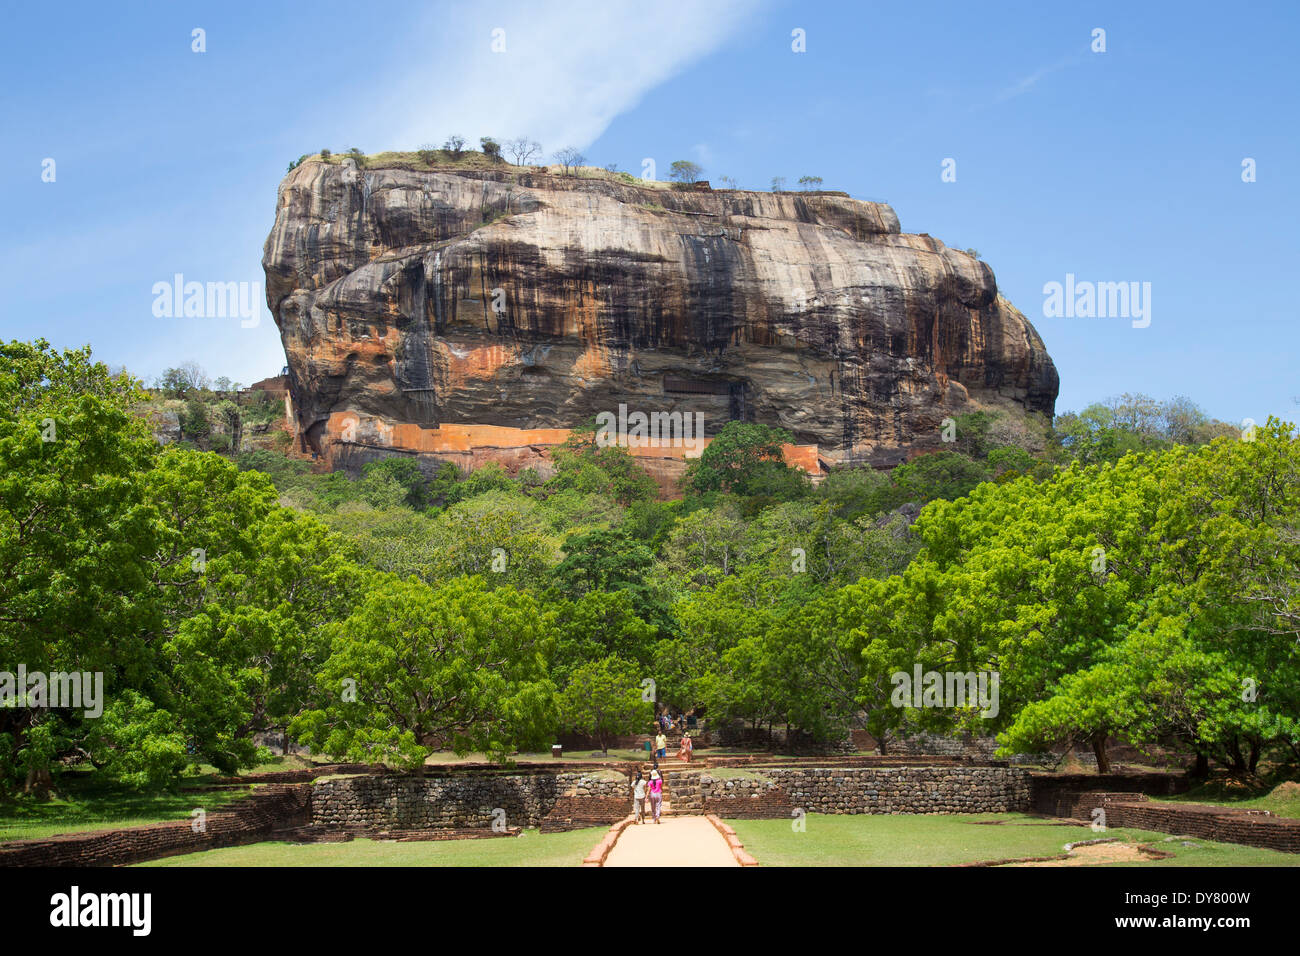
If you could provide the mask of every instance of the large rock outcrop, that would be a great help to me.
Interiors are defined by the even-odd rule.
[[[498,169],[361,168],[345,162],[307,161],[290,172],[279,189],[276,219],[264,252],[268,303],[281,332],[289,365],[293,403],[304,445],[322,452],[337,442],[403,447],[396,426],[499,426],[537,430],[573,426],[624,403],[633,410],[703,412],[709,436],[733,417],[782,425],[829,462],[863,460],[882,465],[939,444],[942,419],[981,407],[1051,415],[1058,387],[1057,372],[1032,324],[1000,295],[989,266],[924,234],[904,234],[891,207],[832,193],[771,193],[650,187],[619,179],[566,177],[503,165]]]

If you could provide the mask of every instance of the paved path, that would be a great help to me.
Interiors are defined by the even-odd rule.
[[[606,858],[605,867],[666,866],[685,866],[694,867],[739,865],[724,838],[704,816],[665,817],[658,826],[652,822],[626,827]]]

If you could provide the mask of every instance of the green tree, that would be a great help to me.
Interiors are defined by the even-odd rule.
[[[965,496],[991,476],[988,466],[955,452],[940,451],[921,456],[896,468],[891,476],[896,492],[896,503],[910,502],[923,503],[939,499],[952,500]]]
[[[571,672],[568,682],[559,696],[558,702],[561,726],[574,731],[596,737],[603,752],[607,754],[610,738],[619,734],[632,733],[644,728],[652,718],[652,703],[643,700],[642,676],[637,666],[613,655],[580,665]]]
[[[207,406],[202,400],[192,393],[186,400],[185,404],[178,416],[181,440],[192,442],[202,447],[206,445],[212,435],[212,427]]]
[[[325,627],[331,651],[317,675],[313,703],[291,725],[290,731],[317,751],[352,760],[384,760],[421,769],[427,755],[444,746],[460,754],[479,750],[503,761],[513,750],[541,744],[555,724],[554,686],[546,676],[545,659],[551,652],[552,637],[539,607],[529,595],[502,588],[487,590],[481,578],[457,579],[436,589],[416,580],[380,578],[347,618]]]
[[[496,584],[508,584],[523,589],[543,586],[559,556],[558,544],[538,503],[517,492],[490,491],[476,496],[446,509],[434,518],[430,560],[431,575],[435,580],[454,575],[483,575]]]
[[[157,387],[171,397],[184,398],[194,393],[207,390],[210,386],[210,380],[205,370],[195,362],[189,360],[177,367],[164,370],[157,383]]]
[[[857,467],[847,466],[833,469],[822,481],[817,489],[818,498],[828,502],[836,516],[848,520],[874,515],[894,507],[896,496],[888,474],[869,467]]]
[[[357,593],[363,591],[373,577],[351,560],[351,549],[311,518],[277,507],[252,527],[249,555],[231,551],[214,556],[205,569],[202,607],[183,620],[163,646],[166,696],[158,696],[182,723],[198,758],[228,773],[256,761],[253,736],[260,733],[283,732],[310,700],[313,676],[329,655],[326,627],[349,616]]]
[[[554,570],[554,578],[566,592],[576,595],[597,591],[634,590],[644,586],[646,573],[653,563],[653,556],[648,549],[632,540],[625,531],[619,529],[599,530],[570,536],[563,545],[565,558]]]
[[[551,457],[556,473],[545,484],[544,491],[548,494],[560,491],[575,490],[585,494],[602,494],[625,506],[653,499],[658,491],[654,481],[624,447],[614,445],[603,447],[596,442],[596,427],[584,425],[574,429],[564,444],[553,449]]]
[[[672,163],[670,169],[670,179],[682,185],[690,185],[696,183],[702,178],[703,170],[701,166],[693,162],[685,160],[677,160]]]
[[[746,549],[747,526],[734,499],[726,498],[712,508],[701,509],[680,515],[668,535],[662,550],[658,571],[661,577],[670,578],[679,590],[709,586],[738,571],[750,560]]]
[[[366,498],[365,484],[369,481],[379,485],[385,485],[390,481],[400,489],[400,503],[412,508],[420,508],[425,506],[427,481],[415,460],[408,457],[390,457],[368,463],[363,467],[362,494]],[[372,502],[376,507],[381,506],[376,502]],[[380,497],[387,498],[387,493]]]
[[[1123,457],[1113,464],[1071,467],[1040,483],[1028,478],[979,485],[966,498],[929,504],[914,527],[924,548],[900,576],[882,582],[860,581],[846,589],[847,624],[863,655],[862,702],[884,729],[901,725],[1004,732],[1003,745],[1009,749],[1063,742],[1090,742],[1103,770],[1107,765],[1106,740],[1119,735],[1141,746],[1161,742],[1246,772],[1268,747],[1286,748],[1300,733],[1294,718],[1300,681],[1295,641],[1251,594],[1252,582],[1295,579],[1298,554],[1286,535],[1300,498],[1300,468],[1291,427],[1272,422],[1251,441],[1219,439],[1206,446]],[[890,713],[883,706],[886,677],[917,665],[928,671],[992,671],[1000,674],[1000,714],[986,719],[967,710]]]
[[[224,434],[228,436],[229,448],[232,454],[238,454],[242,446],[243,430],[243,416],[240,408],[234,401],[224,400],[214,406],[212,417],[224,428]]]
[[[569,536],[563,546],[565,557],[553,570],[553,581],[562,592],[571,597],[603,592],[621,592],[627,596],[636,615],[655,629],[666,625],[667,611],[647,577],[655,560],[650,550],[633,539],[622,528],[594,530]]]
[[[124,784],[140,789],[161,789],[174,783],[176,777],[190,761],[184,732],[178,719],[135,690],[125,688],[105,709],[102,719],[91,725],[83,746],[97,770]]]
[[[0,660],[12,667],[22,662],[30,670],[107,672],[106,685],[113,686],[114,660],[120,649],[137,646],[138,636],[155,619],[157,594],[151,583],[150,557],[157,547],[158,526],[137,476],[148,467],[158,450],[144,421],[130,412],[144,397],[136,382],[92,361],[89,348],[57,352],[43,340],[0,344],[0,569]],[[80,717],[58,715],[44,708],[10,707],[0,709],[0,784],[21,771],[27,774],[26,787],[41,793],[48,788],[58,743],[77,733]]]
[[[689,465],[683,484],[688,490],[700,494],[712,491],[721,491],[743,495],[767,493],[773,485],[781,485],[781,479],[793,480],[802,485],[802,473],[785,464],[782,446],[793,442],[793,437],[787,430],[761,424],[731,421],[715,436],[697,459]]]
[[[563,684],[572,670],[583,663],[611,655],[644,667],[650,664],[655,644],[656,629],[639,616],[631,596],[626,592],[592,591],[575,599],[560,601],[554,608],[555,651],[550,670],[557,682]]]
[[[436,498],[446,505],[452,505],[491,491],[513,492],[518,490],[518,485],[498,462],[489,462],[463,476],[451,463],[445,463],[431,489]]]

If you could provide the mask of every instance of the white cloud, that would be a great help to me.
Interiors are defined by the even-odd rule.
[[[1022,78],[1012,86],[1005,89],[998,94],[993,102],[999,103],[1019,96],[1032,90],[1044,77],[1082,62],[1083,57],[1079,55],[1074,55],[1045,66]]]
[[[968,112],[975,113],[999,105],[1028,93],[1035,89],[1044,78],[1083,63],[1087,55],[1074,54],[1042,67],[1022,77],[1010,86],[1004,88],[991,98],[974,103],[968,108]]]
[[[408,56],[393,66],[386,87],[393,91],[387,109],[371,119],[370,149],[412,149],[424,143],[441,144],[449,133],[460,133],[476,146],[481,135],[509,138],[525,135],[541,142],[547,158],[560,146],[588,147],[619,114],[635,106],[645,94],[717,48],[750,19],[763,0],[721,0],[708,4],[671,0],[652,2],[529,2],[444,8],[403,33],[403,44],[428,52],[415,63]],[[493,29],[504,30],[505,52],[492,52]]]

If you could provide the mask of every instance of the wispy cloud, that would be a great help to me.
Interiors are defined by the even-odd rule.
[[[1023,77],[1013,85],[1001,91],[994,99],[993,103],[1000,103],[1015,98],[1031,91],[1045,77],[1083,62],[1083,55],[1076,54],[1049,65],[1043,67],[1028,75]]]
[[[1022,77],[1013,84],[1002,89],[990,99],[976,103],[969,108],[969,112],[977,112],[1006,102],[1024,95],[1035,89],[1044,78],[1082,63],[1087,55],[1077,53],[1040,68]]]
[[[385,148],[412,148],[426,142],[441,143],[449,133],[460,133],[476,144],[481,135],[510,138],[524,134],[541,142],[548,156],[559,146],[587,147],[619,114],[635,106],[644,95],[722,45],[751,19],[764,0],[723,0],[705,5],[673,0],[652,5],[614,0],[571,2],[533,2],[444,7],[406,32],[422,35],[416,46],[428,53],[415,60],[408,56],[392,64],[387,82],[388,104],[372,117],[369,143],[385,142]]]

